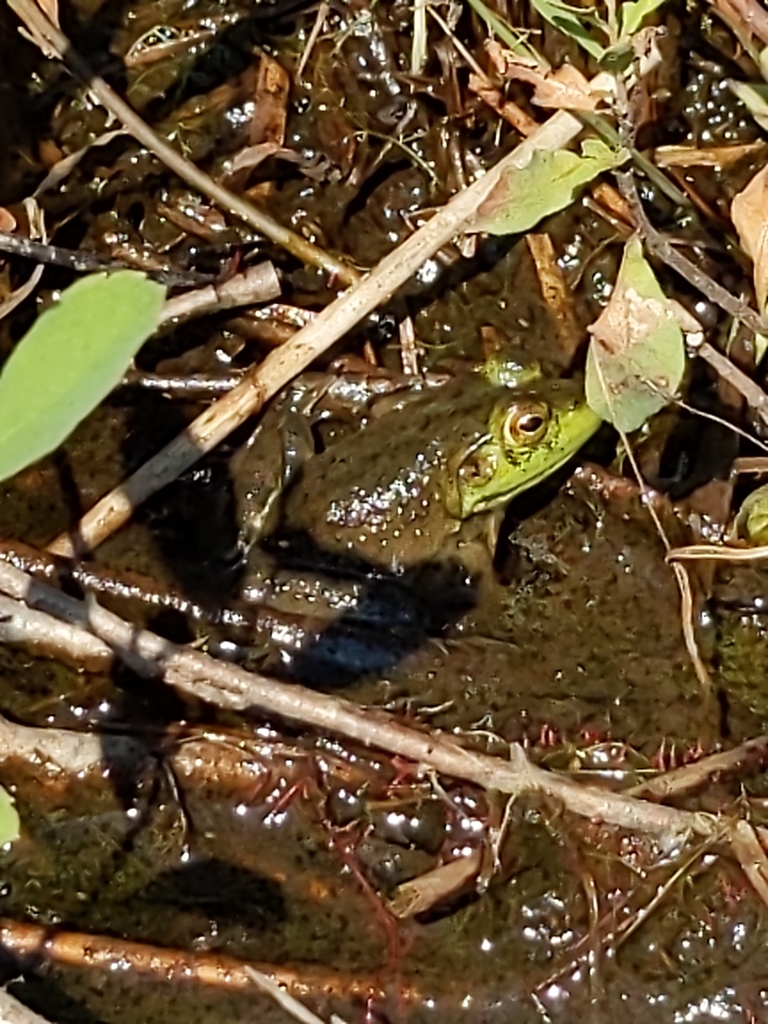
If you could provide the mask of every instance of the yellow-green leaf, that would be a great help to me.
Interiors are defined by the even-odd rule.
[[[472,229],[498,235],[523,232],[531,229],[543,218],[567,207],[573,200],[579,189],[605,171],[617,166],[626,159],[626,152],[612,149],[600,140],[588,139],[583,143],[581,155],[567,150],[537,151],[525,167],[509,169],[479,207]]]
[[[111,274],[95,274],[78,281],[64,292],[58,302],[43,313],[13,351],[0,373],[0,479],[6,479],[55,449],[117,384],[137,351],[157,325],[166,289],[135,271],[121,271]]]
[[[744,499],[735,520],[735,524],[738,536],[746,539],[751,546],[760,546],[768,544],[768,485],[763,485],[752,492]]]
[[[16,810],[13,798],[3,787],[0,787],[0,847],[15,841],[19,836],[19,816]]]
[[[663,4],[665,0],[628,0],[621,5],[621,36],[630,36],[634,34],[640,29],[645,18]]]
[[[768,84],[751,84],[730,79],[725,82],[736,97],[743,102],[758,125],[765,130],[768,130]]]
[[[587,402],[595,413],[625,432],[636,430],[651,416],[667,404],[681,382],[685,365],[684,341],[682,331],[650,266],[645,259],[639,239],[634,237],[627,243],[614,291],[605,309],[590,329],[592,337],[587,357],[585,384]]]

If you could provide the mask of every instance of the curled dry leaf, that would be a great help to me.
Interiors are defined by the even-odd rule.
[[[16,218],[13,215],[6,207],[0,207],[0,231],[9,233],[14,231],[17,226]]]
[[[759,310],[764,310],[768,293],[768,164],[754,176],[743,190],[734,197],[731,206],[731,216],[743,248],[754,262],[753,275]]]
[[[592,92],[589,82],[581,72],[572,65],[566,64],[553,71],[546,72],[515,59],[508,59],[506,63],[506,77],[530,83],[535,87],[532,97],[532,103],[545,108],[573,110],[595,110],[598,103],[598,97]]]
[[[592,338],[587,358],[585,385],[587,402],[594,412],[624,432],[636,430],[652,415],[664,407],[681,382],[685,363],[683,333],[665,296],[643,254],[640,240],[636,236],[627,243],[614,291],[609,302],[596,322],[589,328]]]
[[[290,79],[288,74],[278,61],[266,54],[262,54],[259,66],[254,98],[254,112],[250,127],[250,143],[254,145],[262,143],[272,143],[282,148],[285,141],[287,110],[290,93]]]

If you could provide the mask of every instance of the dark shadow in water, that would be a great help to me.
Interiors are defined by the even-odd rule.
[[[45,1020],[63,1024],[103,1024],[104,1018],[92,1012],[84,1005],[67,994],[54,978],[40,976],[31,972],[32,966],[29,972],[25,971],[23,981],[14,981],[8,987],[9,992]],[[41,956],[39,966],[41,970],[45,969],[45,960]],[[29,963],[28,957],[24,959],[25,965]],[[14,973],[18,977],[18,969]]]
[[[167,97],[150,105],[151,117],[155,120],[168,116],[172,110],[194,97],[208,94],[216,88],[242,74],[254,65],[254,49],[264,45],[265,37],[282,34],[290,34],[293,30],[292,21],[312,5],[312,0],[263,0],[251,4],[247,14],[219,31],[211,43],[201,54],[184,76],[178,87]]]
[[[250,929],[265,930],[283,922],[288,917],[284,895],[278,883],[271,879],[226,862],[215,859],[195,860],[161,874],[140,894],[139,899],[149,902],[155,912],[159,906],[165,905],[169,909],[202,912],[222,926],[226,924],[238,924]]]
[[[310,572],[313,576],[322,575],[329,589],[356,587],[355,597],[343,613],[318,625],[318,619],[303,629],[299,618],[294,634],[279,628],[275,631],[274,654],[267,656],[261,667],[271,673],[312,687],[331,689],[349,685],[365,677],[391,670],[408,654],[432,638],[440,637],[477,603],[477,583],[458,562],[426,563],[398,574],[388,574],[359,559],[332,556],[320,549],[305,535],[292,535],[288,547],[272,548],[280,556],[280,569],[295,573],[298,579]]]

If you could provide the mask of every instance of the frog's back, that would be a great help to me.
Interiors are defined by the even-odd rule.
[[[487,432],[488,416],[498,390],[480,378],[466,377],[408,399],[405,404],[371,420],[361,430],[334,445],[307,464],[287,496],[284,523],[291,530],[306,533],[320,549],[336,555],[355,554],[377,567],[394,570],[427,561],[437,553],[448,535],[458,529],[459,522],[447,513],[441,495],[451,455],[480,440]]]

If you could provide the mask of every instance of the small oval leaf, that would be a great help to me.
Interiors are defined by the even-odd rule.
[[[6,479],[58,447],[84,417],[88,415],[117,384],[137,351],[156,327],[165,297],[165,288],[137,272],[127,270],[109,274],[102,273],[83,278],[67,289],[56,304],[45,311],[15,348],[0,374],[0,479]]]
[[[685,351],[682,331],[661,288],[644,256],[640,240],[636,236],[627,243],[613,294],[597,321],[589,329],[592,336],[587,356],[585,379],[585,391],[588,405],[598,415],[626,433],[636,430],[667,404],[681,382],[685,366]]]
[[[4,787],[0,787],[0,847],[4,846],[15,841],[19,836],[20,819],[16,809],[14,800]]]

